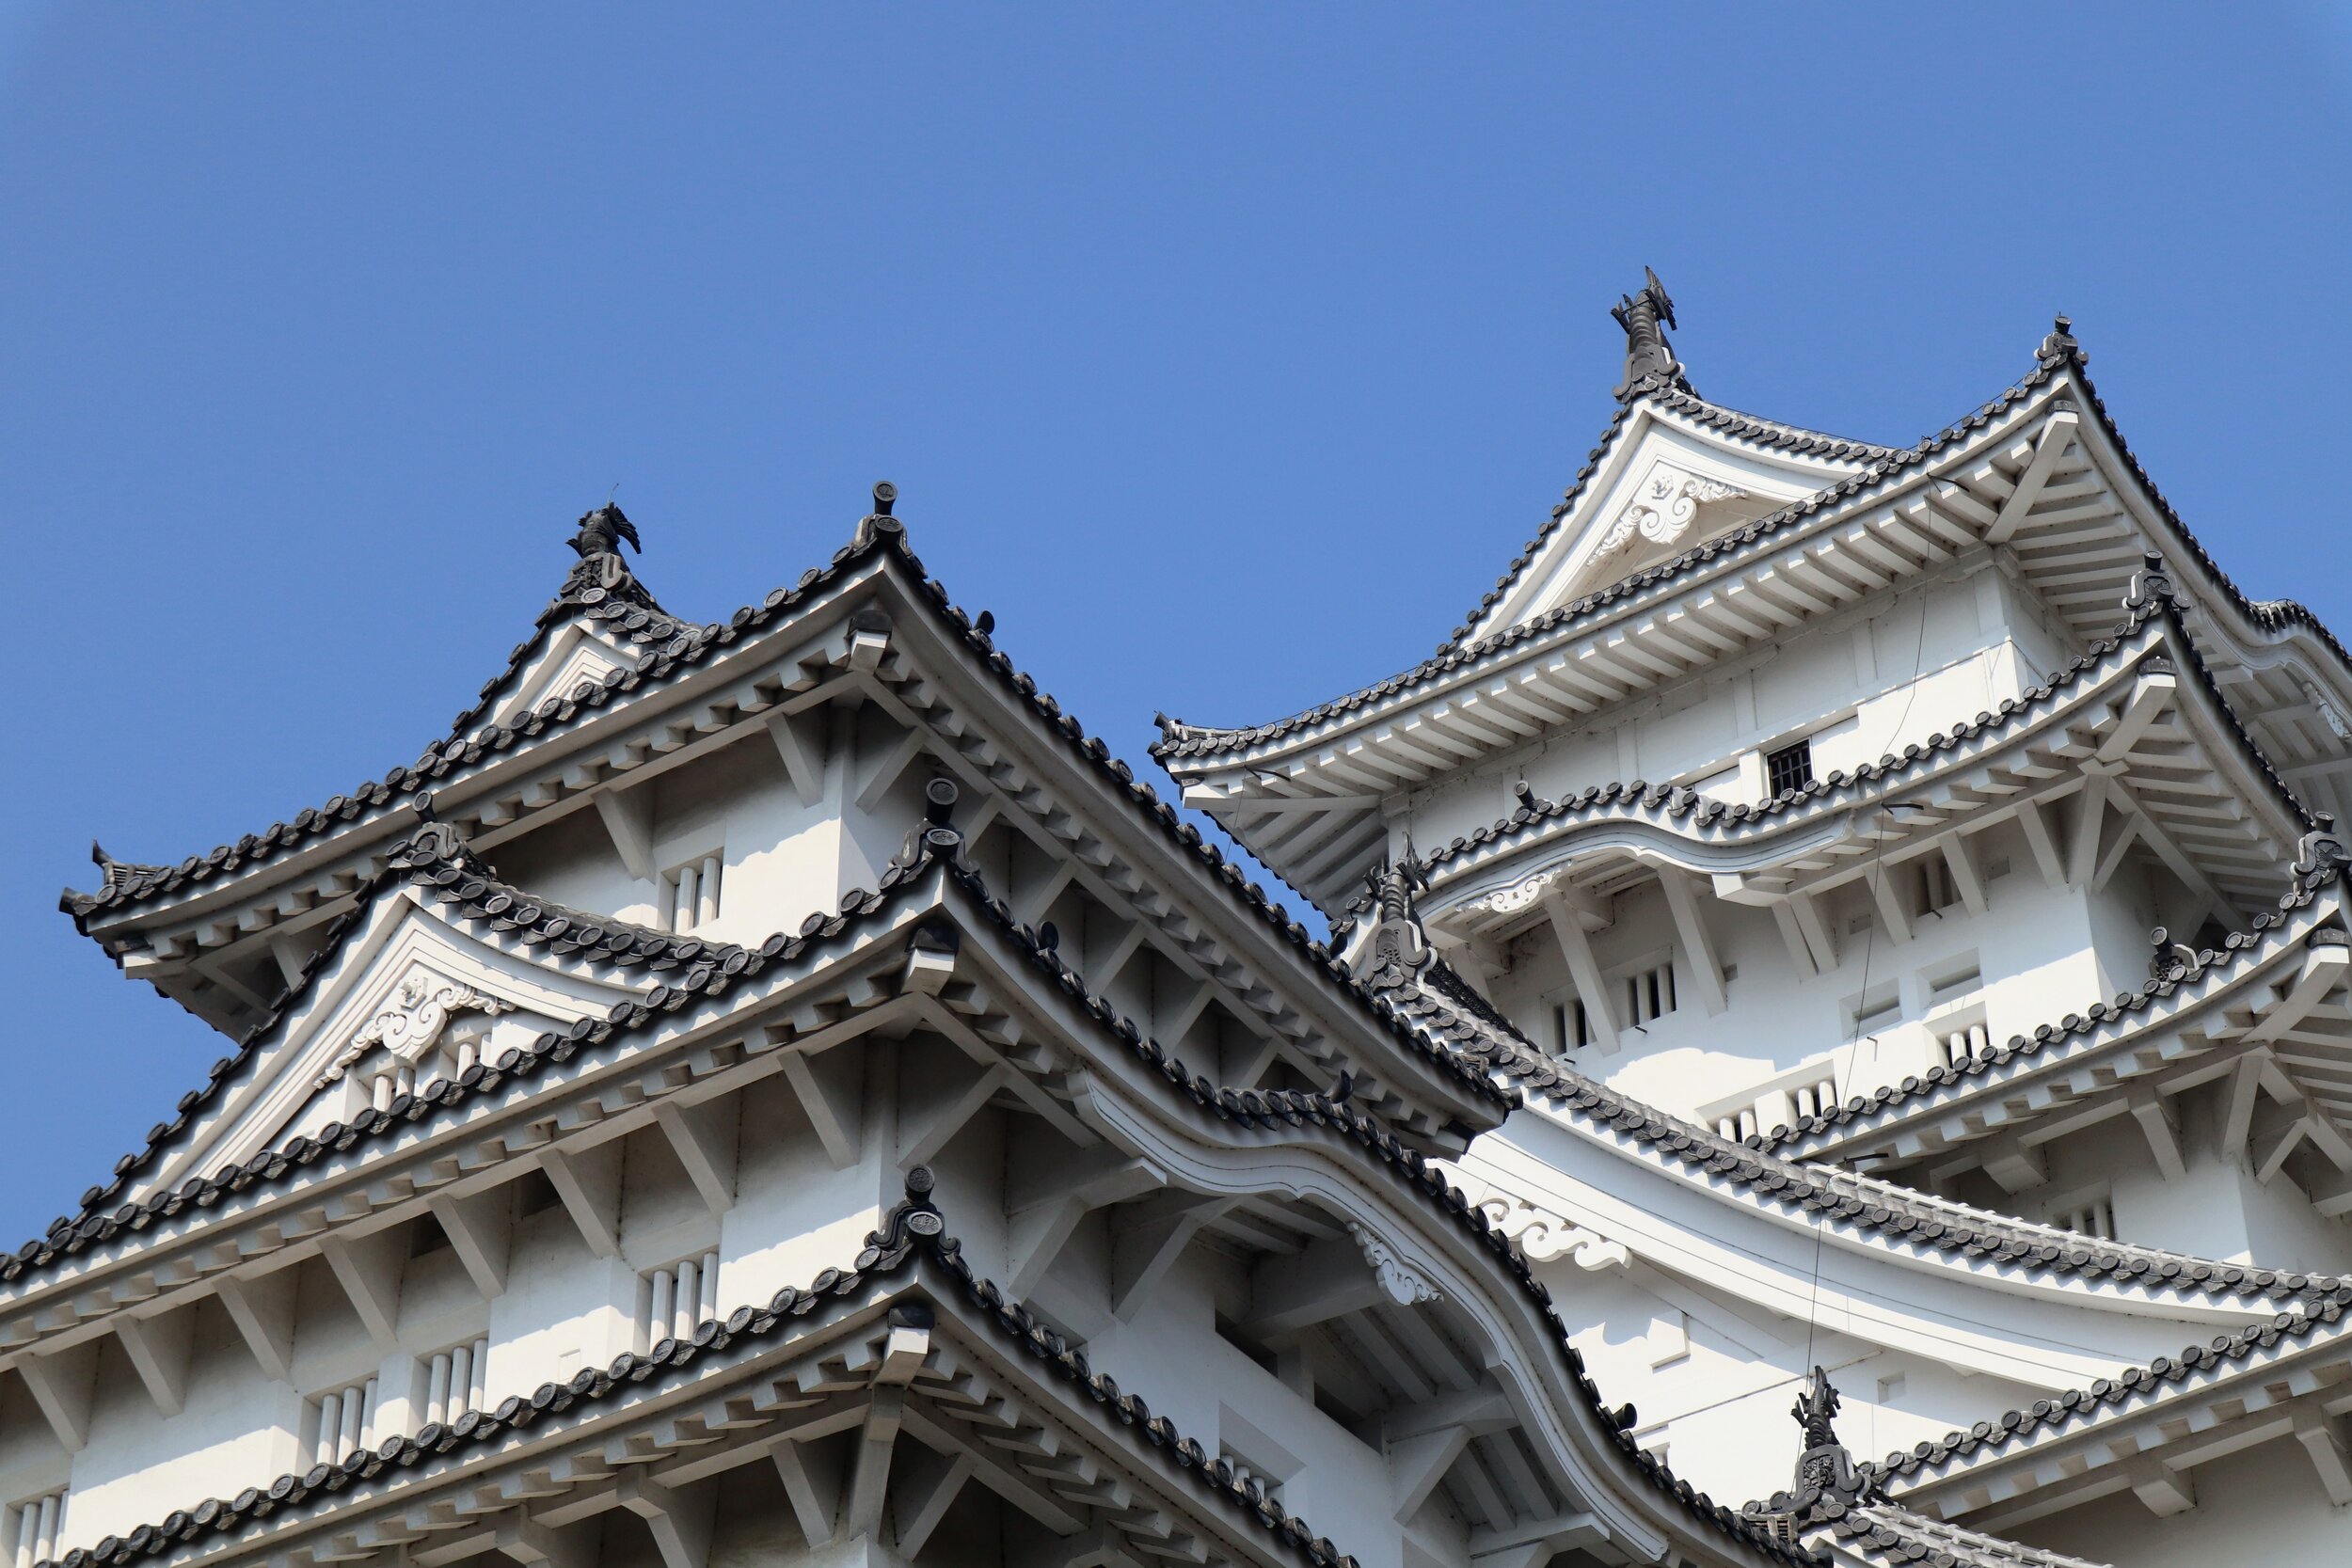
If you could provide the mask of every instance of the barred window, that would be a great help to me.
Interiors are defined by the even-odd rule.
[[[1809,738],[1804,738],[1766,753],[1764,760],[1767,777],[1768,796],[1776,798],[1785,792],[1802,790],[1813,784],[1815,777]]]

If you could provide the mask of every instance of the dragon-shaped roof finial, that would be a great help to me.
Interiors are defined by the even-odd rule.
[[[1838,1446],[1833,1423],[1842,1402],[1841,1396],[1829,1380],[1824,1369],[1818,1364],[1791,1409],[1792,1418],[1803,1427],[1807,1449]]]
[[[642,544],[632,524],[618,506],[609,501],[581,516],[577,526],[578,531],[570,542],[571,546],[583,560],[604,555],[620,557],[620,543],[624,542],[642,554]]]
[[[1692,390],[1663,330],[1677,325],[1672,299],[1653,270],[1645,267],[1645,280],[1641,292],[1622,298],[1610,311],[1627,335],[1627,357],[1624,380],[1613,391],[1622,402],[1652,384],[1665,384],[1689,393]]]

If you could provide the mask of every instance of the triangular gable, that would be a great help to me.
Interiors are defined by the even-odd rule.
[[[509,694],[495,703],[474,727],[475,733],[493,725],[511,724],[549,700],[560,701],[575,695],[584,684],[600,684],[613,671],[638,668],[637,652],[594,622],[577,618],[562,623],[540,641],[540,645],[511,675]]]
[[[1535,618],[1578,595],[1620,580],[1835,483],[1864,467],[1860,457],[1839,457],[1737,438],[1648,397],[1636,403],[1597,454],[1593,471],[1536,547],[1506,594],[1472,630],[1478,639]]]
[[[123,1196],[135,1201],[321,1128],[440,1077],[453,1077],[473,1060],[494,1061],[506,1050],[586,1017],[603,1017],[615,1003],[641,993],[608,966],[553,960],[501,944],[489,931],[453,919],[421,890],[404,883],[381,891],[315,967],[237,1073],[167,1156],[151,1164]]]

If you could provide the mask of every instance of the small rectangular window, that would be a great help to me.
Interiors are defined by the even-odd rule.
[[[1776,798],[1785,793],[1805,789],[1816,782],[1809,738],[1803,738],[1766,753],[1764,761],[1769,797]]]
[[[723,854],[710,854],[690,862],[662,875],[662,906],[666,929],[682,935],[701,928],[719,918],[723,870]]]
[[[27,1568],[33,1563],[56,1560],[61,1554],[57,1545],[63,1530],[67,1493],[63,1488],[22,1500],[8,1510],[6,1519],[0,1519],[0,1544],[5,1544],[8,1562],[17,1568]]]
[[[1583,1001],[1572,1000],[1558,1006],[1555,1015],[1561,1053],[1587,1047],[1593,1042],[1589,1021]]]
[[[644,1273],[640,1281],[637,1348],[641,1354],[669,1338],[689,1339],[700,1322],[717,1318],[718,1255],[715,1250]]]

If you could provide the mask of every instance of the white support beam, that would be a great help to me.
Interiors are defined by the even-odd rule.
[[[977,1469],[973,1456],[967,1451],[956,1454],[929,1484],[914,1496],[901,1497],[894,1535],[894,1544],[898,1557],[909,1563],[917,1559]]]
[[[1505,1395],[1497,1388],[1484,1386],[1442,1394],[1419,1403],[1400,1406],[1381,1418],[1382,1437],[1391,1442],[1437,1432],[1458,1431],[1473,1437],[1507,1430],[1517,1424],[1518,1418]]]
[[[2086,776],[2069,847],[2067,884],[2078,888],[2087,885],[2096,868],[2106,808],[2113,785],[2107,765],[2085,764]]]
[[[596,1568],[599,1556],[599,1527],[594,1521],[559,1529],[537,1522],[518,1508],[501,1519],[490,1543],[497,1551],[526,1568]]]
[[[1458,1430],[1428,1432],[1387,1443],[1387,1458],[1393,1518],[1398,1524],[1406,1524],[1418,1513],[1446,1474],[1467,1449],[1471,1433]]]
[[[1795,912],[1787,899],[1773,899],[1767,906],[1784,941],[1793,969],[1800,979],[1812,979],[1820,973],[1811,946],[1797,919]]]
[[[852,1167],[860,1158],[864,1056],[853,1050],[833,1050],[815,1056],[795,1049],[783,1054],[780,1069],[812,1125],[830,1163],[836,1170]]]
[[[2170,674],[2156,673],[2140,675],[2134,684],[2116,724],[2099,747],[2095,756],[2103,762],[2122,763],[2133,748],[2172,704],[2177,693],[2177,680]]]
[[[190,1349],[193,1310],[167,1310],[145,1316],[124,1313],[114,1321],[117,1336],[161,1417],[176,1416],[183,1408]]]
[[[354,1308],[361,1323],[379,1349],[388,1354],[399,1349],[397,1327],[402,1276],[407,1251],[407,1226],[395,1224],[357,1239],[329,1233],[320,1241],[321,1253]]]
[[[539,1161],[586,1245],[595,1256],[610,1259],[619,1257],[620,1175],[621,1170],[619,1139],[570,1155],[551,1148],[541,1151]]]
[[[624,1508],[644,1520],[665,1568],[707,1568],[715,1512],[716,1483],[708,1480],[678,1490],[653,1482],[642,1469],[625,1471],[615,1483],[614,1496]]]
[[[1816,968],[1825,974],[1835,970],[1838,961],[1835,935],[1824,917],[1819,897],[1805,893],[1793,893],[1787,900],[1799,930],[1812,955]]]
[[[853,802],[859,811],[870,814],[878,808],[893,785],[925,750],[930,737],[923,729],[911,729],[898,744],[880,758],[863,782]]]
[[[283,934],[272,933],[267,942],[268,951],[278,965],[289,990],[302,982],[302,956],[293,939]]]
[[[2067,885],[2066,863],[2059,852],[2046,816],[2037,801],[2029,800],[2018,802],[2014,816],[2046,886],[2056,889]]]
[[[1263,1258],[1251,1270],[1249,1312],[1243,1330],[1246,1338],[1262,1339],[1291,1333],[1391,1300],[1352,1241],[1322,1238],[1297,1255]]]
[[[780,711],[770,714],[764,724],[785,767],[795,794],[803,805],[814,805],[822,798],[824,774],[821,747],[812,747],[802,733],[800,718]],[[821,714],[814,721],[821,725]]]
[[[512,1199],[507,1188],[495,1188],[465,1197],[438,1195],[428,1201],[428,1210],[451,1240],[453,1247],[479,1293],[486,1300],[494,1299],[505,1291],[512,1235]]]
[[[1907,943],[1913,936],[1909,909],[1897,875],[1903,867],[1886,865],[1883,861],[1874,864],[1865,879],[1882,924],[1895,943]]]
[[[2144,836],[2149,825],[2143,814],[2135,811],[2124,816],[2122,830],[2106,850],[2089,883],[2089,890],[2095,895],[2104,892],[2115,872],[2119,869],[2130,848]]]
[[[2007,1192],[2013,1193],[2046,1184],[2048,1178],[2046,1152],[2042,1146],[2026,1144],[2013,1136],[1989,1141],[1981,1147],[1980,1158],[1987,1174]]]
[[[2310,1457],[2331,1504],[2340,1510],[2352,1503],[2352,1462],[2348,1462],[2347,1448],[2337,1424],[2319,1404],[2307,1401],[2296,1406],[2293,1415],[2293,1433]]]
[[[2273,1042],[2303,1022],[2352,972],[2352,949],[2334,945],[2311,947],[2305,950],[2300,966],[2280,999],[2264,1012],[2246,1037],[2249,1042]]]
[[[1009,1267],[1008,1292],[1018,1299],[1036,1292],[1079,1224],[1091,1212],[1158,1191],[1164,1179],[1158,1169],[1142,1160],[1128,1158],[1107,1144],[1097,1146],[1068,1161],[1047,1161],[1036,1166],[1037,1182],[1009,1193],[1006,1238]]]
[[[899,1166],[903,1169],[933,1163],[955,1135],[1009,1080],[1009,1070],[1001,1063],[978,1073],[961,1085],[940,1085],[928,1077],[903,1096],[898,1110]]]
[[[1705,921],[1697,885],[1688,875],[1672,866],[1658,867],[1661,884],[1687,961],[1687,967],[1708,1015],[1722,1015],[1727,1005],[1726,989],[1717,947]]]
[[[2131,1490],[2150,1511],[2160,1517],[2170,1517],[2193,1509],[2197,1505],[2193,1480],[2184,1471],[2176,1469],[2151,1455],[2144,1454],[2129,1462],[2126,1474]]]
[[[1041,1556],[1034,1560],[1034,1568],[1142,1568],[1142,1561],[1129,1546],[1124,1537],[1110,1525],[1100,1524],[1048,1543]]]
[[[653,1117],[713,1218],[722,1217],[734,1206],[739,1129],[739,1098],[727,1096],[700,1105],[683,1107],[673,1100],[658,1102]]]
[[[841,1489],[840,1467],[834,1450],[826,1445],[783,1440],[769,1450],[795,1518],[811,1548],[826,1545],[834,1537]]]
[[[2258,1049],[2238,1058],[2226,1082],[2219,1141],[2219,1154],[2226,1161],[2235,1161],[2246,1156],[2253,1116],[2258,1104],[2262,1081],[2271,1062],[2270,1052]]]
[[[2266,1185],[2280,1171],[2297,1147],[2312,1132],[2311,1120],[2307,1117],[2299,1117],[2290,1124],[2258,1165],[2254,1174],[2258,1182]]]
[[[215,1290],[264,1378],[274,1382],[292,1382],[295,1270],[287,1268],[251,1279],[227,1275],[215,1282]]]
[[[1207,1197],[1197,1194],[1170,1191],[1136,1206],[1136,1212],[1114,1226],[1111,1236],[1108,1296],[1112,1314],[1122,1322],[1130,1321],[1138,1307],[1152,1295],[1169,1269],[1201,1229],[1234,1206],[1235,1199]]]
[[[2127,1097],[2129,1112],[2146,1137],[2153,1157],[2165,1180],[2177,1181],[2185,1175],[2185,1164],[2178,1134],[2168,1108],[2153,1084],[2143,1079],[2134,1083]]]
[[[90,1340],[64,1351],[46,1354],[26,1353],[14,1363],[58,1443],[69,1453],[80,1453],[87,1440],[95,1379],[97,1340]]]
[[[856,1445],[845,1516],[839,1525],[843,1534],[850,1539],[877,1537],[906,1399],[904,1390],[897,1388],[877,1389]]]
[[[594,797],[598,814],[628,874],[638,881],[657,881],[660,871],[653,859],[653,796],[651,790],[642,786],[626,790],[612,788],[601,789]]]
[[[1564,901],[1547,896],[1544,900],[1545,911],[1583,1008],[1587,1026],[1596,1044],[1603,1051],[1613,1053],[1619,1045],[1617,1030],[1608,996],[1585,930],[1572,907]]]
[[[1966,836],[1954,832],[1943,839],[1940,847],[1963,903],[1972,916],[1981,916],[1988,912],[1989,906],[1986,894]]]
[[[2052,415],[2041,434],[2032,454],[2015,487],[2005,501],[1984,538],[1988,545],[2003,544],[2013,536],[2047,483],[2053,470],[2078,430],[2078,415],[2061,410]]]

